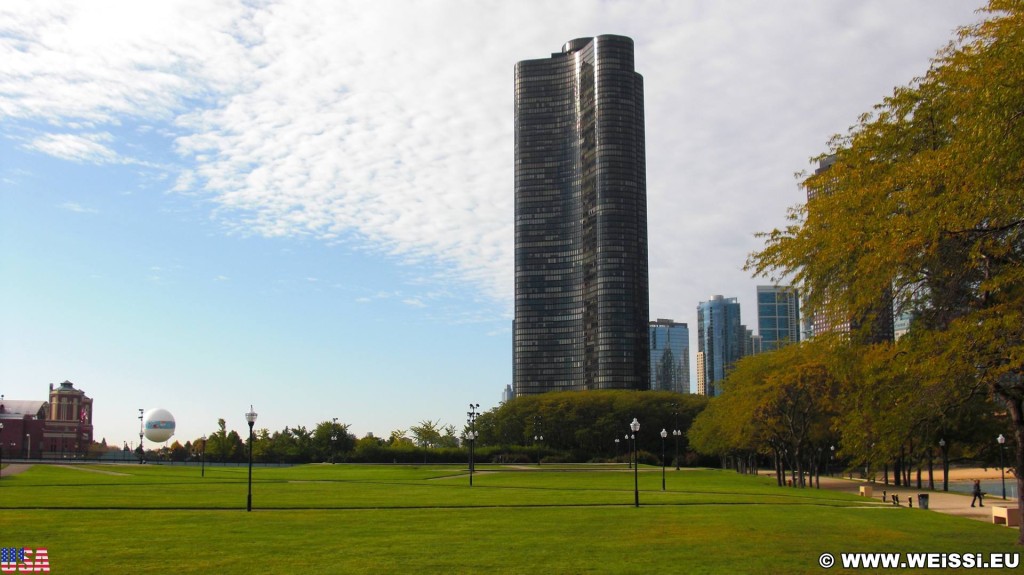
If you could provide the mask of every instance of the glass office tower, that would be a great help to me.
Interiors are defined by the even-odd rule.
[[[679,393],[690,393],[689,370],[689,332],[687,323],[679,323],[672,320],[660,318],[649,323],[651,390],[672,391]]]
[[[800,323],[798,291],[794,288],[789,286],[757,286],[756,290],[758,310],[758,331],[761,338],[763,351],[771,351],[788,344],[800,342]]]
[[[704,373],[698,375],[698,390],[709,396],[719,396],[721,391],[720,383],[731,369],[734,363],[743,357],[747,329],[741,324],[740,313],[740,305],[736,298],[725,298],[720,295],[715,295],[708,301],[700,302],[697,309],[698,317],[698,352],[703,354],[700,366]]]
[[[648,324],[648,277],[643,79],[634,69],[632,40],[622,36],[604,35],[572,40],[549,58],[517,62],[515,69],[515,255],[514,388],[517,396],[560,390],[611,389],[647,389],[649,385]]]

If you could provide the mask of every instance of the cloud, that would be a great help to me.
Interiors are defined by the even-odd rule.
[[[229,230],[272,237],[307,236],[388,255],[404,263],[443,269],[439,282],[462,281],[509,311],[513,287],[513,65],[519,60],[546,57],[571,38],[616,32],[636,39],[636,68],[645,78],[652,317],[689,317],[698,301],[713,293],[753,298],[753,281],[740,269],[747,254],[760,246],[752,234],[784,224],[785,208],[802,200],[791,174],[881,98],[928,69],[928,58],[950,38],[955,25],[971,23],[980,1],[920,0],[896,3],[880,0],[853,3],[761,2],[491,1],[430,1],[375,4],[305,0],[250,3],[193,0],[142,5],[129,1],[89,4],[38,2],[0,6],[0,119],[46,121],[53,129],[32,141],[32,148],[75,162],[124,162],[109,134],[127,118],[165,123],[184,164],[171,189],[211,200],[216,217]],[[405,302],[423,305],[423,296]]]
[[[84,134],[83,135],[67,134],[47,134],[40,137],[28,144],[27,148],[42,152],[61,159],[73,161],[77,163],[90,163],[99,164],[122,163],[117,153],[102,143],[112,140],[112,136],[108,133]]]
[[[98,213],[98,210],[92,208],[88,208],[81,205],[75,202],[66,202],[58,206],[62,209],[78,213],[83,213],[94,214]]]

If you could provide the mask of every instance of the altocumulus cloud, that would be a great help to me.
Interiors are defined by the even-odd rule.
[[[293,0],[247,3],[203,0],[150,3],[119,1],[88,3],[27,1],[0,4],[0,120],[24,122],[33,149],[73,161],[100,163],[118,162],[115,127],[127,121],[163,122],[175,132],[175,149],[183,159],[172,189],[211,199],[226,227],[269,236],[307,235],[331,242],[347,241],[412,262],[439,262],[499,302],[512,302],[512,70],[517,60],[545,57],[571,38],[604,33],[630,34],[637,42],[637,70],[645,76],[653,315],[676,314],[714,291],[741,289],[743,258],[758,246],[751,233],[781,224],[785,207],[800,199],[790,175],[824,148],[825,142],[892,89],[927,70],[928,59],[980,3],[943,0],[856,3],[760,2],[494,1],[377,2]]]

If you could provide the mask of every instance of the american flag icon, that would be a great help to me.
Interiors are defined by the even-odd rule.
[[[29,548],[3,547],[0,550],[0,573],[35,573],[50,572],[50,568],[47,548],[34,549]]]

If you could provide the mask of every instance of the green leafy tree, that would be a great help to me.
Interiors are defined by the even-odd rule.
[[[765,234],[766,248],[751,256],[747,266],[760,275],[791,277],[804,286],[811,312],[820,311],[836,317],[870,320],[877,310],[879,294],[892,293],[897,310],[914,312],[923,321],[911,328],[929,333],[906,353],[920,356],[908,361],[940,361],[967,377],[967,387],[978,383],[1009,416],[1006,431],[1015,450],[1015,468],[1024,469],[1024,152],[1024,8],[1020,0],[990,0],[982,23],[960,30],[957,40],[939,52],[927,74],[893,93],[842,136],[832,139],[829,151],[835,164],[802,182],[812,200],[790,212],[790,226]],[[1024,497],[1023,473],[1017,491]]]
[[[322,421],[317,425],[312,434],[313,459],[317,461],[341,461],[345,459],[345,455],[355,447],[355,438],[348,433],[349,425],[332,421]]]

